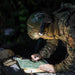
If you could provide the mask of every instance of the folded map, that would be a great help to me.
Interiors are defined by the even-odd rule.
[[[28,59],[24,59],[16,58],[17,61],[21,69],[25,69],[23,70],[27,73],[32,73],[30,72],[34,73],[39,72],[45,72],[43,71],[38,68],[40,65],[46,64],[48,63],[43,60],[40,60],[36,62],[34,62]]]

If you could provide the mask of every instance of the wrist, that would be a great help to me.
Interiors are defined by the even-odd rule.
[[[42,57],[38,52],[37,57],[39,57],[41,60]]]

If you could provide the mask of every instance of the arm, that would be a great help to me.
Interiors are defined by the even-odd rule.
[[[45,58],[49,58],[51,56],[49,55],[53,55],[52,54],[56,49],[57,43],[58,45],[58,40],[54,39],[55,40],[47,40],[47,42],[45,46],[43,46],[45,47],[41,49],[39,53],[41,56],[41,57]]]
[[[45,46],[44,45],[44,49],[43,47],[38,54],[35,54],[31,55],[32,60],[35,61],[36,61],[42,58],[49,58],[51,56],[49,55],[53,55],[52,54],[56,49],[57,43],[58,45],[58,40],[54,39],[52,40],[47,40],[47,42]],[[36,59],[36,57],[37,57],[37,58]]]
[[[55,70],[56,72],[67,71],[65,70],[71,71],[75,70],[75,39],[74,41],[75,38],[74,37],[70,37],[69,35],[68,39],[69,45],[67,45],[67,49],[68,55],[65,59],[66,60],[64,60],[60,63],[55,65]]]

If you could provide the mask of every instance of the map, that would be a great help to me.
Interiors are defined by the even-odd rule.
[[[20,67],[20,68],[25,69],[29,69],[27,68],[31,69],[29,68],[35,69],[39,67],[40,65],[47,64],[46,62],[42,60],[35,62],[32,61],[28,59],[20,59],[18,58],[16,59]]]

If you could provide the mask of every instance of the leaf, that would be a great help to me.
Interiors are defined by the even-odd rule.
[[[26,17],[24,17],[20,16],[19,19],[21,21],[25,21],[26,19]]]
[[[20,1],[18,1],[18,4],[21,5],[23,3]]]
[[[25,27],[25,24],[20,24],[21,27]]]
[[[24,32],[24,29],[21,29],[21,32]]]
[[[7,40],[7,44],[10,44],[12,42],[8,41]]]
[[[26,10],[22,10],[18,12],[20,13],[18,14],[22,15],[25,11]]]

